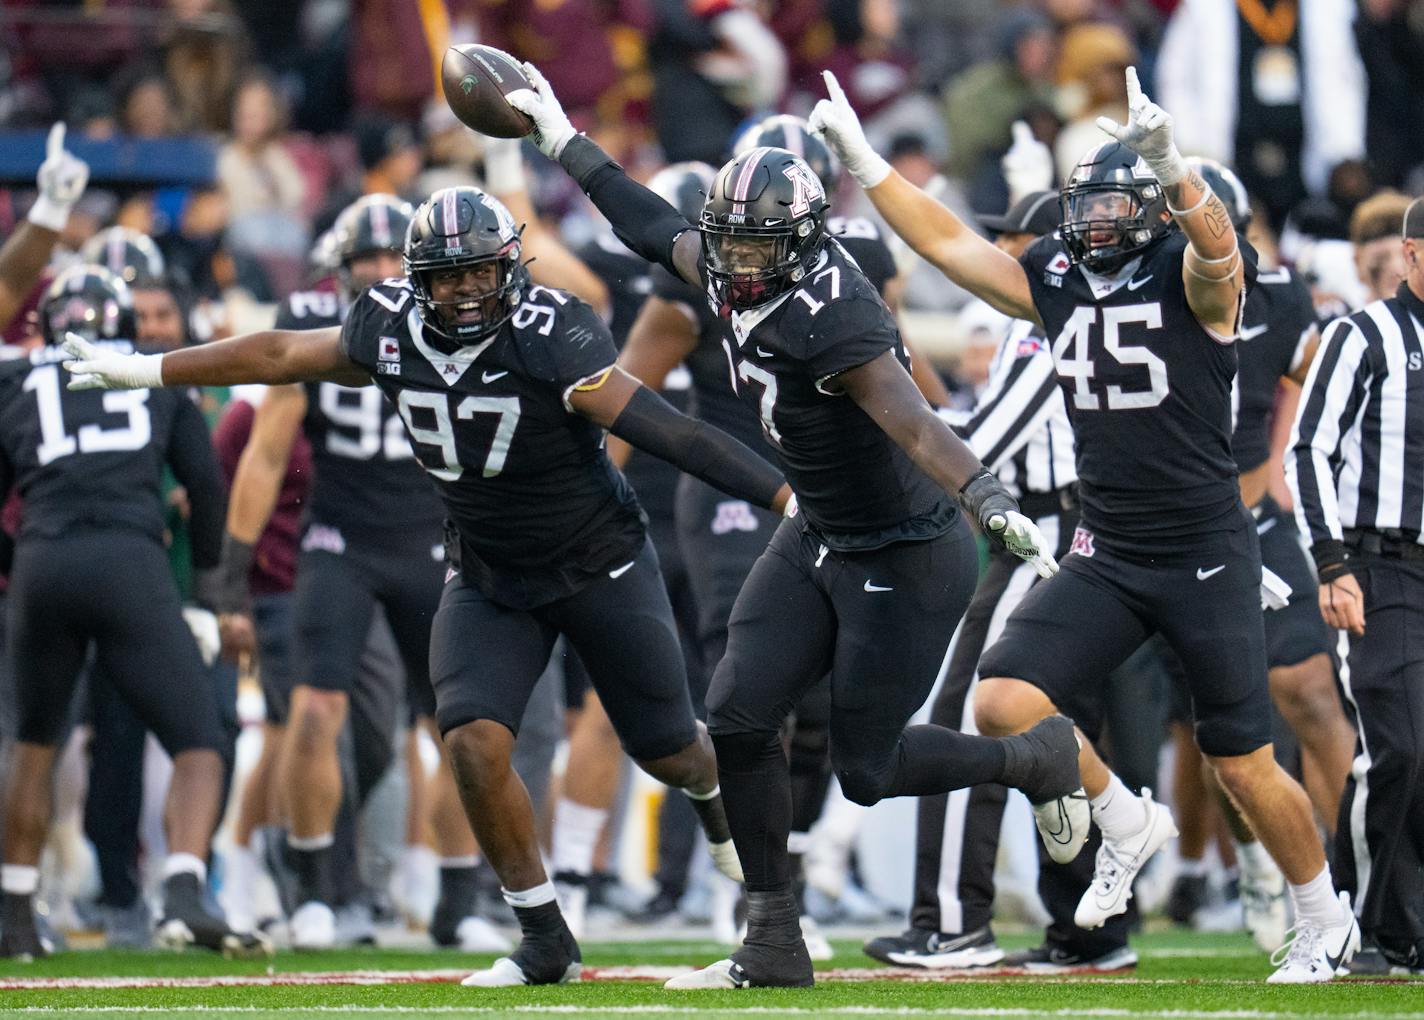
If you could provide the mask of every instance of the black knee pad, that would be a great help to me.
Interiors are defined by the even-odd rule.
[[[889,788],[892,772],[889,767],[862,760],[836,761],[833,755],[833,766],[843,793],[852,802],[867,807],[879,803]]]
[[[755,771],[764,762],[784,755],[779,734],[774,731],[758,731],[754,732],[713,733],[712,737],[720,772],[740,772]]]

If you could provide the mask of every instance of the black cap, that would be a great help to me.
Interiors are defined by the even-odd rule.
[[[980,216],[980,221],[986,228],[999,233],[1020,233],[1038,236],[1053,233],[1061,224],[1061,211],[1058,192],[1052,190],[1032,192],[1020,199],[1005,214],[998,216]]]
[[[1424,198],[1417,198],[1410,204],[1405,213],[1403,221],[1403,238],[1424,238]]]

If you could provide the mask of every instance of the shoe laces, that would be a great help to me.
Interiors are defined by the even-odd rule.
[[[1310,967],[1320,944],[1324,931],[1322,927],[1304,921],[1288,931],[1286,942],[1271,955],[1271,962],[1274,967],[1291,966]]]
[[[1105,892],[1111,890],[1117,883],[1127,868],[1127,864],[1106,838],[1101,844],[1095,859],[1095,867],[1093,881],[1095,887],[1100,887]]]

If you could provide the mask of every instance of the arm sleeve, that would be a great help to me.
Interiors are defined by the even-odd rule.
[[[177,479],[187,490],[191,509],[190,524],[193,566],[202,569],[218,566],[220,559],[226,512],[226,497],[215,453],[211,444],[206,422],[198,408],[187,397],[177,398],[173,428],[168,447],[168,460]]]
[[[740,442],[716,428],[682,414],[647,386],[640,386],[613,424],[609,431],[630,444],[671,464],[733,497],[770,509],[777,493],[786,482],[781,473]]]
[[[874,360],[886,351],[899,348],[899,335],[891,313],[882,302],[870,295],[852,295],[848,300],[829,303],[812,318],[806,337],[806,361],[808,369],[818,388],[836,375]]]
[[[568,142],[560,156],[560,162],[598,209],[610,222],[618,238],[633,251],[646,260],[663,266],[676,275],[681,275],[673,259],[673,246],[678,237],[693,227],[676,209],[655,193],[628,177],[621,166],[585,135],[579,134]]]
[[[1343,539],[1336,486],[1344,441],[1358,426],[1358,420],[1366,402],[1373,373],[1365,337],[1349,320],[1338,320],[1328,328],[1322,349],[1310,370],[1299,407],[1285,467],[1286,478],[1293,497],[1298,526],[1312,544]]]
[[[1006,342],[1011,348],[1002,359],[967,420],[951,425],[988,470],[995,473],[1027,443],[1040,424],[1052,413],[1058,387],[1055,367],[1045,342],[1036,337],[1015,338],[1012,334]]]

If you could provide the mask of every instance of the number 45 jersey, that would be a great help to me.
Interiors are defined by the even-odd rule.
[[[1239,506],[1237,469],[1232,450],[1232,382],[1238,366],[1234,339],[1218,337],[1203,327],[1188,306],[1182,276],[1187,237],[1175,228],[1115,274],[1103,277],[1071,264],[1061,241],[1050,235],[1036,241],[1022,257],[1036,308],[1052,343],[1053,356],[1074,433],[1084,529],[1126,543],[1187,536],[1218,529]],[[1248,289],[1255,280],[1255,252],[1241,239]]]
[[[567,293],[534,286],[511,319],[492,337],[475,346],[457,347],[425,330],[406,281],[388,281],[366,291],[353,307],[343,327],[342,342],[348,357],[367,372],[397,407],[417,457],[439,489],[459,539],[450,543],[451,560],[484,595],[510,608],[529,609],[571,594],[599,573],[631,561],[645,541],[644,518],[632,490],[605,455],[603,429],[570,410],[567,400],[578,385],[596,385],[618,357],[609,332],[592,308]]]

